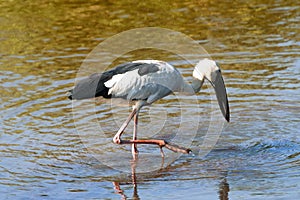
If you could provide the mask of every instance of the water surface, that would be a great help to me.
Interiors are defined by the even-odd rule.
[[[296,1],[261,1],[257,2],[231,1],[196,1],[192,2],[170,1],[152,1],[147,3],[126,1],[111,2],[95,1],[89,3],[78,1],[15,1],[0,2],[0,97],[1,101],[0,136],[0,199],[157,199],[296,199],[300,197],[300,142],[299,138],[300,98],[299,80],[300,74],[300,41],[299,34],[300,8]],[[94,157],[95,152],[91,152],[84,143],[74,124],[71,102],[67,98],[66,91],[73,86],[77,71],[86,56],[99,42],[128,29],[153,26],[172,29],[184,33],[200,43],[221,66],[228,91],[231,110],[231,122],[225,126],[217,144],[211,152],[204,157],[197,155],[185,155],[153,172],[133,175],[129,147],[114,146],[110,139],[100,140],[97,153],[101,156],[108,149],[114,154],[119,151],[128,152],[128,159],[122,163],[129,171],[119,171],[107,166]],[[173,95],[144,110],[141,117],[140,129],[169,134],[178,127],[178,100]],[[113,136],[129,111],[128,107],[117,106],[112,110],[107,102],[98,101],[95,115],[75,118],[81,124],[97,120],[109,138]],[[187,78],[192,71],[192,66],[181,58],[169,52],[163,52],[153,49],[130,52],[117,60],[114,64],[136,59],[158,59],[167,61],[176,66]],[[210,92],[207,85],[199,96],[200,105],[186,104],[185,108],[191,112],[190,117],[201,117],[197,136],[193,140],[193,149],[203,141],[203,135],[207,130],[208,116],[210,112]],[[144,147],[140,151],[152,153],[157,162],[161,162],[159,150],[152,147]],[[158,119],[168,116],[162,130],[161,123],[148,129],[147,124],[152,119]],[[193,106],[200,108],[195,113]]]

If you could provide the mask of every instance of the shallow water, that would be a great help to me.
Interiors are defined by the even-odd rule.
[[[148,3],[133,3],[129,1],[108,2],[96,1],[89,3],[74,1],[29,1],[8,1],[0,3],[0,97],[1,101],[0,136],[0,199],[156,199],[298,199],[300,186],[300,119],[300,82],[300,43],[299,34],[300,8],[296,1],[228,2],[224,1],[166,2],[152,1]],[[129,107],[109,102],[98,99],[94,108],[88,108],[85,113],[74,114],[72,107],[79,105],[94,105],[94,100],[70,103],[65,92],[73,86],[77,71],[86,57],[99,43],[116,34],[129,29],[149,26],[167,28],[184,33],[201,44],[221,66],[229,97],[231,112],[231,123],[226,123],[215,147],[205,156],[201,147],[212,115],[210,89],[207,84],[198,97],[170,96],[143,110],[140,122],[141,137],[153,136],[171,138],[181,126],[186,133],[185,138],[191,138],[194,154],[179,156],[166,150],[166,159],[162,162],[159,150],[154,147],[140,146],[141,161],[154,164],[153,170],[148,166],[146,173],[131,173],[146,168],[140,163],[131,163],[130,147],[112,145],[111,139],[130,111]],[[176,66],[187,79],[192,72],[192,65],[182,58],[169,52],[152,49],[131,52],[118,58],[114,64],[137,59],[154,59],[165,60]],[[88,124],[96,121],[101,127],[101,131]],[[180,118],[180,108],[185,110],[185,117]],[[173,141],[182,144],[181,139]],[[121,161],[116,155],[121,155]]]

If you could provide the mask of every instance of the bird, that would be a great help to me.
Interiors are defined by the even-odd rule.
[[[164,146],[174,151],[180,152],[189,153],[189,149],[182,148],[176,145],[172,145],[165,141],[152,139],[146,140],[138,140],[137,135],[138,115],[142,107],[147,106],[164,97],[176,92],[181,92],[187,95],[192,95],[199,92],[205,80],[209,82],[214,89],[221,112],[226,121],[230,122],[230,113],[228,99],[226,89],[220,68],[217,62],[211,59],[206,58],[199,61],[196,65],[192,73],[193,79],[191,83],[186,82],[178,69],[167,62],[158,60],[139,60],[123,63],[110,70],[100,73],[95,73],[83,79],[77,83],[73,89],[69,90],[70,94],[68,98],[72,100],[79,100],[97,97],[110,98],[121,98],[133,102],[134,106],[126,121],[121,126],[113,138],[114,144],[132,144],[132,154],[134,158],[138,155],[137,144],[157,144],[161,148],[162,156],[164,156],[162,149]],[[132,119],[134,123],[133,135],[132,140],[122,140],[121,136]]]

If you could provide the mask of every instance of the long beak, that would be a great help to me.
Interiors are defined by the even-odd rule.
[[[214,88],[218,102],[220,109],[225,119],[229,122],[230,120],[230,114],[228,101],[227,94],[223,78],[221,74],[221,71],[217,70],[219,71],[216,71],[217,76],[216,76],[214,81],[211,82],[211,83]]]

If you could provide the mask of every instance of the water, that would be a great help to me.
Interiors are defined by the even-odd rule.
[[[134,3],[126,1],[110,2],[94,1],[89,3],[62,1],[29,1],[6,1],[0,3],[0,83],[1,102],[0,135],[0,199],[156,199],[298,199],[300,186],[300,142],[299,138],[300,98],[299,80],[300,74],[300,45],[299,34],[300,8],[296,1],[271,1],[250,2],[236,1],[232,2],[218,1],[184,2],[179,1],[165,2]],[[74,125],[74,118],[81,124],[98,120],[108,138],[112,138],[117,128],[125,119],[129,109],[118,105],[112,110],[109,103],[98,100],[96,110],[97,115],[73,116],[71,103],[66,97],[66,91],[73,86],[77,71],[84,59],[98,43],[116,34],[129,29],[149,26],[164,27],[186,34],[200,43],[221,66],[228,91],[231,110],[231,122],[225,125],[221,135],[214,149],[205,157],[197,155],[183,155],[170,164],[164,162],[161,169],[148,173],[130,173],[136,169],[131,161],[129,147],[114,146],[109,139],[101,140],[92,146],[95,152],[90,151],[91,147],[83,142],[82,133],[78,133]],[[168,135],[178,128],[178,100],[171,96],[144,110],[142,114],[140,125],[144,138],[153,131]],[[126,54],[118,59],[115,63],[136,59],[160,59],[174,64],[187,78],[193,67],[181,58],[168,52],[146,49]],[[197,136],[193,140],[193,149],[203,141],[203,133],[207,131],[207,117],[210,111],[210,92],[207,85],[199,96],[200,105],[193,104],[187,99],[186,109],[192,113],[190,117],[201,117]],[[109,155],[105,149],[111,150],[111,155],[116,155],[118,151],[128,152],[128,158],[121,163],[127,172],[119,171],[107,166],[97,159],[95,155]],[[140,147],[142,153],[152,152],[156,163],[161,165],[159,150],[153,147]],[[159,124],[150,128],[146,125],[153,120],[157,121],[162,117],[166,119],[163,127]],[[200,106],[195,113],[194,106]],[[99,133],[94,129],[95,136]]]

